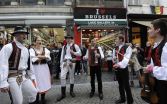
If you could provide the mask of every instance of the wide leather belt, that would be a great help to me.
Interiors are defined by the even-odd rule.
[[[9,71],[9,73],[8,78],[15,77],[16,77],[16,82],[19,84],[17,85],[21,85],[21,84],[23,81],[23,71],[21,70],[11,70],[13,71]]]
[[[65,62],[69,61],[73,63],[77,62],[76,61],[76,59],[74,58],[72,59],[64,59],[63,62]]]
[[[15,77],[21,75],[23,75],[23,71],[15,70],[10,70],[8,75],[9,79],[11,77]]]

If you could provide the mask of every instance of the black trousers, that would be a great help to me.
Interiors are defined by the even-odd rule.
[[[108,60],[107,62],[108,66],[108,71],[112,71],[112,64],[113,64],[112,60]]]
[[[121,99],[124,100],[126,99],[125,97],[125,93],[126,91],[127,100],[127,102],[132,102],[133,100],[131,90],[129,84],[129,75],[128,68],[124,68],[126,69],[117,69],[116,73],[116,77],[119,85],[119,90]]]
[[[156,89],[158,93],[159,101],[159,103],[157,104],[167,104],[167,81],[163,81],[157,80],[156,83],[157,86],[155,87],[158,89]]]
[[[98,85],[98,92],[101,93],[102,93],[102,78],[101,80],[102,74],[101,69],[99,65],[95,66],[90,66],[90,71],[91,83],[90,81],[91,85],[91,92],[95,92],[95,76],[96,74]]]
[[[81,66],[80,62],[82,61],[78,60],[77,59],[75,69],[75,73],[79,74],[80,73],[81,67],[79,66]]]

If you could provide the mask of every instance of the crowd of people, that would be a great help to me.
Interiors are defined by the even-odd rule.
[[[103,94],[102,71],[102,64],[104,59],[108,65],[108,71],[115,73],[115,77],[116,81],[118,81],[120,97],[114,102],[117,104],[125,103],[127,100],[127,104],[133,104],[134,100],[132,92],[130,87],[134,87],[135,76],[139,77],[139,85],[146,93],[150,93],[146,96],[142,97],[143,99],[152,104],[167,104],[167,98],[166,100],[167,92],[167,48],[166,44],[167,40],[167,19],[162,18],[152,21],[151,25],[148,30],[148,34],[149,34],[151,38],[154,38],[155,42],[152,46],[150,42],[147,42],[145,50],[143,49],[137,44],[125,43],[125,39],[123,35],[124,34],[120,34],[115,41],[115,46],[111,48],[105,48],[97,44],[96,39],[91,39],[90,44],[87,48],[86,45],[80,46],[74,43],[73,36],[69,35],[65,36],[66,44],[62,43],[59,43],[46,46],[46,47],[42,45],[42,40],[39,36],[34,39],[34,44],[28,47],[28,48],[23,45],[24,41],[29,33],[21,26],[17,26],[14,31],[12,35],[16,38],[14,41],[3,46],[0,52],[1,59],[0,64],[0,91],[5,93],[9,93],[10,98],[12,104],[23,104],[23,95],[27,99],[29,104],[39,104],[39,102],[46,104],[45,96],[49,89],[51,89],[52,79],[60,79],[61,85],[61,96],[57,98],[57,101],[60,101],[66,98],[66,85],[67,75],[70,80],[70,94],[73,99],[76,95],[74,90],[75,80],[75,75],[80,75],[81,73],[85,73],[85,75],[90,75],[90,83],[91,87],[89,95],[90,99],[94,96],[95,92],[95,76],[97,77],[98,89],[98,95],[100,100],[103,100]],[[149,78],[146,77],[152,77],[154,81],[154,86],[150,86]],[[153,100],[151,91],[154,91],[154,98]],[[155,95],[158,98],[155,101]]]

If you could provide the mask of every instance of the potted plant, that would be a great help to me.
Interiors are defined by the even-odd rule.
[[[18,4],[17,0],[12,0],[11,3],[11,5],[16,6],[14,5],[18,5]]]

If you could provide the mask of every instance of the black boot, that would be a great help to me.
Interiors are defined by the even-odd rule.
[[[99,93],[99,96],[100,100],[103,100],[103,93]]]
[[[45,95],[45,93],[41,94],[41,104],[46,104]]]
[[[70,93],[71,97],[75,97],[76,96],[73,90],[74,86],[74,84],[70,84]]]
[[[63,100],[66,96],[66,87],[61,87],[61,96],[56,100],[59,101]]]
[[[94,96],[94,92],[92,90],[89,95],[90,99],[91,98]]]

